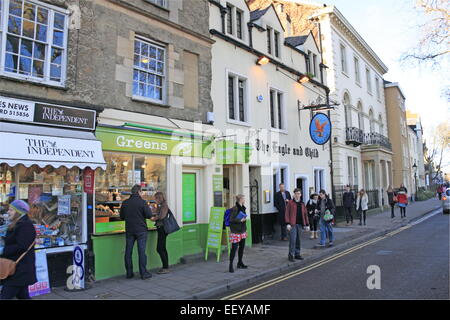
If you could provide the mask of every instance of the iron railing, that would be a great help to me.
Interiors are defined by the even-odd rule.
[[[362,145],[368,145],[366,146],[374,145],[378,145],[392,151],[392,145],[387,137],[375,132],[369,133],[364,133],[361,129],[354,127],[347,127],[346,130],[346,144],[349,145],[351,144],[356,147]]]

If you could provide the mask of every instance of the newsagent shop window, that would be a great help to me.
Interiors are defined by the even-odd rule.
[[[4,67],[0,74],[11,77],[59,86],[64,86],[66,67],[66,60],[68,25],[68,15],[66,11],[38,1],[32,2],[24,0],[5,0],[0,2],[0,32],[1,40],[0,53],[1,63]]]
[[[77,243],[82,243],[85,236],[83,225],[84,214],[82,175],[82,170],[75,168],[69,169],[65,167],[56,168],[49,166],[42,168],[36,165],[27,168],[22,165],[11,167],[5,164],[0,164],[0,213],[5,213],[10,202],[16,199],[25,201],[30,205],[29,217],[34,225],[37,234],[36,247],[50,249],[56,247],[58,251],[73,250],[69,247]]]
[[[165,91],[165,56],[166,52],[164,47],[151,42],[143,38],[138,37],[135,39],[134,52],[133,90],[133,96],[142,99],[148,100],[152,102],[163,103]]]

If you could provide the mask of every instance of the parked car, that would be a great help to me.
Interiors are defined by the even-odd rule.
[[[450,214],[450,188],[447,188],[442,197],[442,201],[443,213],[446,214]]]

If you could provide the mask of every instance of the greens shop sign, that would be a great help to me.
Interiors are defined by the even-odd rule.
[[[154,133],[119,129],[102,127],[98,127],[96,131],[97,138],[101,141],[103,150],[110,151],[116,151],[165,155],[191,157],[198,157],[211,158],[211,142],[198,139],[193,139],[172,135],[166,135]]]

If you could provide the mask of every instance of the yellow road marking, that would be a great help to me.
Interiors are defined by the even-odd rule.
[[[385,235],[373,239],[348,249],[317,262],[303,268],[278,277],[260,284],[259,284],[223,298],[220,300],[235,300],[243,297],[266,288],[287,280],[291,278],[312,270],[328,263],[365,247],[397,234],[412,227],[412,225],[407,225]]]

